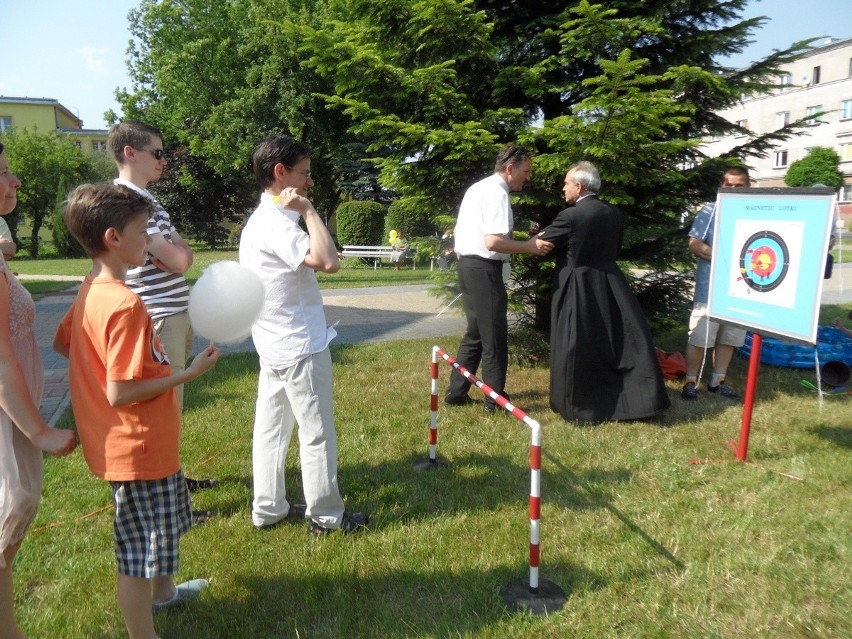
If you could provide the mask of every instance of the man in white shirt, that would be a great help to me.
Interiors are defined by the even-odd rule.
[[[508,270],[510,254],[527,253],[542,256],[552,251],[553,244],[535,236],[525,241],[512,240],[514,222],[509,193],[513,191],[520,191],[530,178],[532,153],[515,144],[507,144],[500,151],[495,162],[495,173],[470,186],[462,201],[454,233],[456,252],[459,256],[458,273],[467,321],[467,328],[457,355],[457,361],[474,375],[482,361],[482,381],[499,394],[506,396],[505,386],[508,363],[508,327],[507,314],[508,298],[504,281],[504,267]],[[473,401],[468,394],[470,382],[454,369],[445,398],[446,405],[463,405]],[[486,397],[484,406],[486,411],[493,412],[498,408],[493,399]]]
[[[306,503],[304,516],[310,520],[309,533],[317,535],[337,530],[347,533],[365,528],[368,518],[362,513],[345,512],[337,481],[337,450],[332,397],[332,367],[329,344],[337,333],[326,324],[322,298],[315,272],[336,273],[339,269],[339,258],[331,236],[306,194],[314,183],[311,177],[311,148],[287,135],[274,135],[261,142],[253,153],[253,168],[262,191],[260,203],[242,231],[239,251],[240,263],[257,273],[265,287],[265,302],[251,333],[261,363],[253,438],[253,523],[257,529],[271,528],[291,515],[291,506],[286,498],[284,466],[294,424],[298,422],[303,490]],[[298,225],[301,217],[308,233]]]

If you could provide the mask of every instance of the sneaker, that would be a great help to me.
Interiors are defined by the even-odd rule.
[[[327,528],[313,521],[309,525],[308,531],[310,535],[320,536],[334,532],[339,531],[344,534],[360,531],[365,529],[369,520],[368,516],[360,512],[344,512],[342,518],[340,528]]]
[[[459,397],[455,397],[448,395],[445,398],[444,402],[446,406],[463,406],[471,404],[474,400],[467,395]]]
[[[722,397],[733,400],[739,400],[741,399],[740,395],[735,392],[732,387],[731,387],[723,380],[716,386],[712,386],[708,385],[707,390]]]
[[[698,391],[695,383],[691,382],[687,382],[683,387],[681,394],[682,399],[689,401],[696,401],[698,398]]]
[[[160,602],[153,602],[152,607],[152,612],[155,613],[161,610],[182,605],[188,601],[198,598],[203,590],[209,586],[209,582],[204,579],[196,579],[176,585],[174,594],[170,599]]]

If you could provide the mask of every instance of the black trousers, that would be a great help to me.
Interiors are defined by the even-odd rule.
[[[467,328],[457,354],[457,361],[474,375],[482,362],[482,381],[500,394],[505,388],[508,361],[508,349],[507,294],[502,275],[503,262],[471,256],[462,256],[458,263],[458,274],[467,322]],[[449,400],[458,400],[467,394],[471,384],[453,368],[446,396]],[[494,403],[491,398],[487,398],[486,403]]]

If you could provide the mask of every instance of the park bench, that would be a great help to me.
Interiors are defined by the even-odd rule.
[[[348,245],[343,245],[341,253],[344,257],[354,257],[372,259],[373,261],[374,269],[377,269],[382,259],[391,259],[391,256],[394,251],[393,247],[388,245],[382,246]]]

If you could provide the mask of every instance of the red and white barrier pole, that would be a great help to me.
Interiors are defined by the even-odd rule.
[[[433,346],[432,352],[431,375],[430,421],[429,444],[429,460],[430,464],[437,464],[437,454],[436,456],[438,430],[437,425],[438,395],[438,379],[439,375],[438,346]]]
[[[468,380],[508,412],[531,428],[530,464],[531,472],[531,484],[529,502],[530,526],[529,571],[529,593],[539,593],[540,534],[541,478],[541,453],[542,431],[539,423],[468,371],[451,356],[437,346],[433,346],[432,365],[432,391],[431,402],[432,412],[430,428],[430,462],[434,463],[436,459],[437,433],[437,393],[438,361],[438,354]]]

